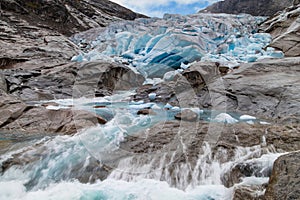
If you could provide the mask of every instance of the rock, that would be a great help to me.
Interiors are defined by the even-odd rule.
[[[176,114],[175,117],[175,119],[186,121],[197,121],[198,119],[198,114],[192,111],[193,110],[186,109],[182,111],[181,112]]]
[[[5,77],[1,72],[0,77],[0,90],[1,90],[6,93],[7,91],[7,85]]]
[[[299,36],[300,30],[300,24],[299,20],[300,12],[300,4],[299,4],[291,8],[288,8],[281,13],[279,13],[268,20],[261,25],[260,28],[263,32],[271,33],[273,40],[269,46],[281,51],[287,56],[291,57],[300,56],[300,40]]]
[[[272,166],[268,161],[267,165],[260,163],[265,161],[247,161],[251,159],[260,158],[263,154],[267,154],[271,151],[292,151],[300,149],[300,139],[299,132],[300,128],[299,124],[295,124],[295,129],[289,129],[288,126],[278,125],[273,125],[267,126],[255,124],[251,125],[244,123],[219,125],[219,123],[213,123],[177,121],[168,121],[157,124],[150,128],[145,132],[140,132],[135,135],[127,136],[120,146],[123,152],[129,152],[129,155],[134,155],[132,158],[132,165],[140,163],[151,165],[151,169],[160,173],[153,174],[156,178],[167,182],[171,185],[181,188],[185,186],[191,182],[193,178],[197,179],[193,170],[201,170],[201,165],[194,169],[200,157],[205,154],[204,150],[207,142],[211,145],[210,160],[206,162],[217,161],[221,163],[229,162],[238,157],[241,158],[240,151],[242,146],[256,153],[247,156],[238,163],[226,174],[221,177],[224,185],[229,187],[241,181],[241,178],[253,176],[260,177],[269,177]],[[189,167],[185,168],[185,174],[176,174],[176,170],[181,169],[186,165]],[[160,163],[162,158],[165,163],[172,163],[163,167],[153,163]],[[285,135],[279,144],[277,138],[280,134]],[[187,181],[182,184],[182,180]],[[169,176],[164,176],[169,173]]]
[[[144,109],[140,110],[136,113],[139,115],[155,115],[156,114],[153,110],[149,109]]]
[[[99,1],[93,1],[83,0],[79,1],[67,0],[57,0],[59,1],[52,0],[44,1],[46,0],[29,1],[25,2],[21,0],[3,0],[0,4],[2,12],[11,12],[19,18],[25,19],[29,22],[31,26],[43,26],[69,36],[77,32],[83,31],[91,28],[107,26],[110,22],[117,21],[122,19],[131,20],[142,17],[146,17],[146,16],[132,12],[132,11],[107,0]]]
[[[164,82],[154,86],[148,85],[140,87],[137,91],[137,94],[133,96],[133,100],[137,101],[147,99],[148,94],[155,92],[157,95],[155,102],[160,102],[169,103],[174,106],[187,107],[197,107],[201,109],[224,110],[231,112],[246,113],[260,118],[281,121],[285,118],[300,118],[300,90],[299,92],[300,84],[300,57],[292,57],[294,58],[275,59],[263,60],[255,63],[243,64],[237,69],[233,70],[229,75],[221,76],[217,66],[213,63],[197,63],[183,72],[182,76],[175,81]]]
[[[133,100],[136,101],[144,100],[147,102],[149,93],[156,93],[156,98],[153,102],[158,102],[169,103],[175,106],[187,107],[199,107],[200,105],[196,98],[197,98],[197,93],[204,88],[205,88],[206,84],[210,82],[216,78],[216,77],[220,77],[220,73],[218,70],[218,65],[213,62],[198,62],[187,69],[181,74],[176,74],[176,80],[172,81],[163,82],[156,85],[143,85],[137,89],[137,93],[133,96]]]
[[[279,119],[295,117],[300,118],[299,84],[300,70],[300,57],[289,58],[270,60],[265,60],[251,64],[242,64],[239,69],[235,70],[231,73],[221,77],[212,78],[210,81],[206,81],[205,87],[200,85],[199,87],[194,89],[196,92],[196,98],[200,108],[208,108],[216,110],[223,110],[244,113],[269,119]],[[198,73],[196,70],[194,73]]]
[[[101,91],[108,91],[112,93],[119,90],[128,90],[136,87],[141,85],[145,80],[143,76],[134,72],[127,67],[120,64],[104,62],[102,61],[96,61],[94,62],[83,63],[78,69],[75,81],[72,86],[73,92],[73,98],[79,98],[83,96],[88,96],[93,97],[98,95],[102,93]]]
[[[219,2],[218,2],[200,11],[200,12],[223,13],[234,14],[245,13],[250,14],[256,16],[270,16],[283,9],[292,5],[293,5],[293,0],[227,0]]]
[[[129,89],[142,84],[144,80],[142,76],[135,73],[128,68],[120,64],[98,61],[99,62],[83,63],[74,63],[61,66],[57,68],[55,67],[45,70],[41,70],[38,74],[37,70],[14,69],[4,70],[5,77],[8,81],[8,92],[20,97],[23,101],[33,101],[57,99],[75,98],[79,98],[83,96],[103,96],[111,94],[113,91]]]
[[[226,66],[219,66],[219,70],[222,75],[225,75],[230,72],[230,68]]]
[[[8,119],[2,120],[3,121],[0,126],[2,132],[12,133],[16,134],[17,133],[21,135],[29,135],[52,134],[64,134],[69,135],[77,133],[79,130],[97,125],[98,124],[105,124],[106,120],[92,113],[86,111],[78,110],[65,109],[55,110],[49,110],[43,107],[29,107],[22,103],[14,104],[14,107],[10,106],[11,107],[6,108],[7,106],[3,108],[1,106],[1,112],[7,112]],[[14,111],[12,112],[9,115],[9,111]],[[11,109],[16,108],[13,110]]]
[[[265,195],[265,199],[268,200],[295,199],[300,199],[300,178],[299,173],[300,167],[299,162],[300,164],[300,153],[299,151],[292,153],[280,157],[275,161],[273,169]]]
[[[0,128],[4,127],[5,126],[15,120],[23,114],[23,112],[30,108],[29,106],[22,102],[18,99],[14,97],[5,94],[1,96],[0,105],[1,114],[0,119]]]
[[[246,186],[239,186],[234,188],[234,193],[233,200],[265,200],[263,195],[265,188],[266,187],[260,186],[250,186],[252,187]]]
[[[235,165],[226,173],[222,176],[222,181],[225,186],[229,188],[242,181],[242,178],[255,176],[256,177],[270,177],[272,168],[272,166],[264,166],[260,163],[251,161],[253,162],[241,163],[239,163]]]

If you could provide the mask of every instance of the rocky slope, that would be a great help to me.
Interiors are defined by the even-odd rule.
[[[0,7],[4,16],[9,12],[13,13],[15,18],[26,20],[31,26],[42,27],[53,31],[54,30],[69,36],[72,34],[92,28],[101,26],[105,26],[114,21],[118,21],[122,19],[131,20],[142,17],[146,17],[146,16],[132,12],[132,11],[107,0],[57,0],[29,0],[25,1],[21,0],[4,0],[0,2]]]
[[[293,199],[299,199],[300,197],[300,191],[299,187],[300,181],[299,173],[300,167],[299,163],[300,161],[300,152],[298,151],[293,153],[292,153],[282,156],[276,160],[272,173],[268,187],[266,191],[265,198],[267,200]]]
[[[251,64],[242,64],[239,68],[224,76],[221,72],[219,67],[213,63],[203,63],[199,62],[183,72],[182,76],[172,81],[161,83],[155,86],[147,85],[139,89],[137,94],[133,98],[137,100],[144,99],[152,92],[156,92],[159,97],[156,101],[165,101],[175,106],[198,107],[205,109],[227,110],[233,112],[246,112],[250,114],[273,120],[293,116],[299,119],[300,115],[299,91],[300,61],[299,57],[291,58],[267,60]]]
[[[72,134],[77,131],[73,121],[77,116],[83,128],[88,127],[88,124],[98,124],[97,117],[92,114],[84,114],[70,109],[61,111],[50,111],[41,106],[28,105],[28,101],[36,101],[53,99],[70,98],[82,90],[78,83],[84,84],[91,80],[91,76],[98,76],[92,88],[97,87],[96,96],[107,95],[117,88],[116,83],[123,83],[122,88],[128,88],[131,82],[127,79],[140,83],[143,79],[121,64],[106,62],[102,62],[86,64],[78,64],[71,61],[72,56],[80,53],[80,49],[68,39],[67,35],[94,27],[105,26],[111,22],[126,19],[132,19],[143,16],[108,1],[33,1],[5,0],[0,2],[1,11],[0,24],[0,91],[1,101],[0,106],[5,115],[0,118],[0,128],[6,132],[30,133],[37,134],[42,132]],[[90,69],[91,75],[81,69],[86,67]],[[62,118],[66,121],[55,121],[55,118]],[[41,124],[37,126],[41,121],[46,122]],[[73,85],[77,82],[78,87]],[[73,92],[74,87],[77,92]]]
[[[269,46],[275,48],[284,52],[285,56],[300,56],[300,4],[286,9],[282,12],[277,14],[269,19],[260,26],[261,31],[269,33],[272,35],[273,40]]]
[[[222,13],[234,14],[245,13],[250,14],[256,16],[271,16],[289,6],[293,5],[293,0],[224,0],[226,1],[221,1],[214,4],[200,11],[201,12]]]

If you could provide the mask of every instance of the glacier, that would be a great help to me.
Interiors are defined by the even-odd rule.
[[[270,34],[264,33],[258,33],[258,25],[263,22],[266,18],[262,17],[256,17],[245,14],[236,15],[222,14],[197,14],[185,16],[170,14],[165,14],[163,18],[137,19],[134,21],[125,21],[114,23],[106,28],[93,29],[86,32],[75,35],[71,38],[73,42],[82,47],[83,53],[72,58],[72,60],[77,62],[99,60],[103,59],[120,62],[134,68],[147,78],[162,78],[166,72],[172,71],[178,69],[185,69],[194,62],[201,61],[213,61],[232,68],[239,65],[239,63],[255,62],[256,60],[264,58],[280,58],[284,56],[283,53],[272,48],[266,48],[272,39]]]

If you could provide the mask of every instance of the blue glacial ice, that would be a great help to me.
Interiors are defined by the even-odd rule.
[[[112,24],[106,28],[96,29],[83,33],[78,34],[72,37],[73,41],[80,46],[83,43],[88,43],[87,47],[82,51],[86,52],[72,58],[73,61],[88,61],[101,59],[124,62],[128,63],[131,67],[135,67],[140,73],[149,78],[158,77],[162,78],[165,73],[174,69],[185,69],[192,63],[198,61],[214,61],[230,67],[234,67],[240,63],[254,62],[262,58],[268,58],[272,57],[279,58],[284,57],[283,53],[270,48],[265,48],[271,41],[271,36],[266,33],[257,33],[258,26],[265,18],[242,14],[240,15],[214,14],[196,14],[187,16],[173,15],[167,14],[162,18],[138,19],[134,21],[124,21]]]

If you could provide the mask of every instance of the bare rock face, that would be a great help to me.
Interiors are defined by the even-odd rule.
[[[300,32],[300,4],[293,7],[285,9],[283,12],[279,13],[272,17],[261,25],[262,32],[266,32],[272,34],[273,40],[269,46],[284,52],[285,56],[291,57],[296,56],[300,56],[300,36],[299,38]]]
[[[19,18],[24,19],[34,26],[42,26],[69,36],[77,32],[83,31],[91,28],[107,26],[110,22],[117,21],[122,19],[131,20],[142,17],[147,17],[140,14],[135,13],[128,9],[107,0],[90,0],[92,1],[84,0],[49,0],[29,0],[25,1],[19,0],[3,0],[0,4],[1,9],[4,11],[12,12]]]
[[[8,93],[19,97],[25,101],[33,101],[57,99],[70,98],[79,98],[83,96],[104,96],[112,93],[112,91],[129,89],[143,83],[144,79],[142,76],[135,73],[125,66],[120,64],[100,61],[96,62],[86,63],[71,63],[56,67],[52,67],[33,69],[18,69],[18,68],[2,70],[7,83]]]
[[[0,128],[1,132],[10,133],[21,136],[24,135],[39,135],[43,133],[48,134],[68,134],[66,135],[74,134],[81,129],[90,127],[94,126],[98,124],[105,124],[106,120],[101,117],[89,112],[80,110],[65,109],[57,110],[49,110],[42,106],[31,106],[26,104],[20,100],[14,97],[7,95],[5,96],[1,96],[0,109],[2,114],[0,118]]]
[[[265,195],[265,199],[268,200],[294,199],[300,199],[300,177],[299,173],[300,167],[299,162],[300,164],[300,155],[299,151],[297,152],[291,153],[280,157],[275,161],[272,173]]]
[[[300,150],[300,138],[298,133],[300,129],[299,124],[281,125],[271,125],[267,126],[261,125],[252,125],[241,123],[223,126],[219,124],[200,122],[172,121],[167,121],[158,124],[152,127],[145,133],[140,133],[126,137],[120,147],[123,151],[132,153],[129,155],[135,155],[132,160],[137,163],[151,163],[154,158],[158,160],[164,156],[166,163],[171,162],[172,164],[164,167],[160,177],[155,177],[161,180],[165,180],[177,187],[182,187],[181,180],[176,173],[176,169],[180,169],[180,167],[186,164],[190,167],[191,171],[185,171],[186,179],[187,183],[197,176],[191,172],[197,167],[201,168],[201,165],[196,167],[197,161],[203,154],[203,149],[206,141],[212,144],[211,160],[216,160],[221,163],[225,163],[235,158],[240,148],[254,148],[259,147],[261,150],[248,157],[244,160],[237,163],[226,173],[222,175],[221,180],[226,187],[230,187],[241,182],[242,178],[255,176],[256,177],[269,177],[272,169],[271,162],[268,167],[260,161],[254,159],[260,157],[264,154],[268,154],[270,150],[277,152]],[[241,194],[249,194],[247,199],[251,199],[251,194],[258,190],[263,191],[266,186],[257,186],[257,188],[240,188],[236,192],[236,199],[241,199]],[[161,166],[153,164],[153,169],[160,168]],[[170,172],[171,180],[164,176]],[[282,134],[283,138],[279,143],[278,139]],[[260,199],[262,195],[258,195],[255,199]],[[172,161],[168,160],[172,158]]]
[[[210,105],[215,108],[223,108],[225,107],[229,110],[241,112],[246,112],[254,115],[273,119],[294,116],[298,119],[300,115],[299,110],[294,108],[300,108],[299,83],[299,72],[300,60],[298,56],[297,58],[288,58],[277,60],[267,60],[251,64],[243,64],[240,68],[225,76],[207,84],[208,91],[203,90],[199,93],[200,99],[199,99],[202,105]]]
[[[230,73],[223,76],[219,71],[217,66],[211,63],[196,63],[188,69],[183,72],[182,77],[174,81],[161,83],[155,86],[150,85],[139,88],[136,95],[132,98],[140,100],[148,96],[149,93],[154,92],[160,97],[156,101],[169,102],[172,106],[191,107],[197,107],[206,109],[223,110],[248,114],[268,119],[277,120],[281,120],[285,118],[292,119],[299,119],[300,115],[300,98],[299,94],[300,82],[300,57],[290,58],[263,60],[255,63],[247,64],[242,64],[239,68],[234,70]]]
[[[201,12],[223,13],[234,14],[245,13],[250,14],[256,16],[270,16],[283,9],[292,5],[293,5],[293,0],[224,0],[226,1],[221,1],[214,4],[200,11]]]
[[[265,200],[263,194],[263,192],[265,188],[261,186],[253,186],[249,187],[245,186],[239,186],[234,189],[234,193],[233,200]]]

